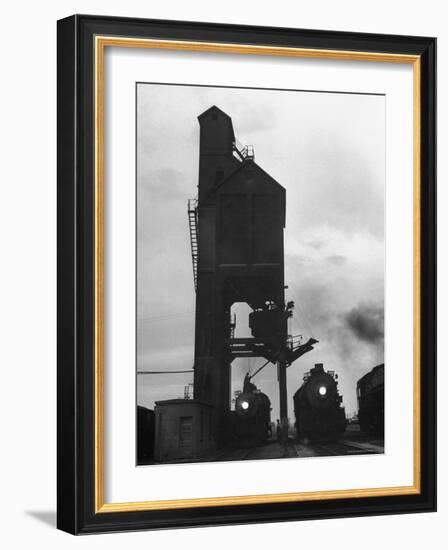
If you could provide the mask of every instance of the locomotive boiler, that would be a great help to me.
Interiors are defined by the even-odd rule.
[[[263,443],[272,435],[271,424],[271,403],[269,397],[258,389],[254,384],[250,382],[250,377],[246,375],[242,392],[237,396],[235,404],[235,410],[232,414],[233,418],[232,426],[233,438],[240,446],[252,446]]]
[[[345,409],[341,406],[342,398],[338,391],[337,376],[331,371],[325,371],[322,364],[318,363],[304,376],[303,383],[294,395],[293,399],[296,422],[296,430],[298,438],[305,437],[314,442],[329,442],[337,440],[345,431],[346,425]]]
[[[358,380],[357,384],[358,414],[359,424],[362,431],[372,434],[384,434],[384,363],[376,366],[368,373]]]

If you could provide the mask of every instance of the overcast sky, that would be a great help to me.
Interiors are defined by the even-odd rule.
[[[338,373],[340,390],[348,413],[356,412],[356,380],[384,359],[384,195],[385,173],[385,100],[383,96],[145,84],[138,84],[137,96],[137,370],[183,370],[193,368],[194,311],[195,305],[186,202],[197,194],[199,151],[199,127],[197,116],[215,104],[232,118],[236,138],[242,143],[254,145],[256,162],[286,189],[285,267],[286,299],[296,301],[296,310],[289,332],[320,340],[315,350],[299,359],[288,370],[289,418],[293,418],[292,396],[300,385],[304,374],[317,362]],[[194,380],[191,374],[175,375],[141,375],[137,377],[139,404],[152,408],[156,400],[183,396],[183,386]],[[269,396],[273,405],[272,418],[278,418],[278,388],[275,367],[269,365],[253,380]],[[241,389],[244,374],[262,364],[264,359],[238,359],[232,365],[232,390]],[[237,336],[249,335],[245,307],[237,306]]]

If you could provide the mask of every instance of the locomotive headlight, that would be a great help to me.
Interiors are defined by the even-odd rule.
[[[325,396],[327,392],[327,388],[324,386],[320,386],[318,391],[321,396]]]
[[[249,406],[249,403],[247,401],[243,401],[241,404],[241,408],[244,410],[248,410]]]

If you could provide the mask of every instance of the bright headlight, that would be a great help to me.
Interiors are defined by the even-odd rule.
[[[243,410],[247,410],[249,407],[249,403],[246,401],[244,401],[241,403],[241,407]]]
[[[318,391],[321,396],[325,396],[327,392],[327,388],[324,386],[320,386]]]

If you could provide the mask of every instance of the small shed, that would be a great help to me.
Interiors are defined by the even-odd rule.
[[[137,462],[139,465],[148,463],[153,460],[154,450],[154,436],[155,416],[154,411],[142,406],[137,406],[137,432],[138,436],[137,441]]]
[[[154,460],[162,462],[168,462],[198,458],[212,452],[216,447],[216,441],[215,437],[213,407],[196,400],[180,399],[170,399],[172,400],[157,401],[155,405],[155,441]]]

